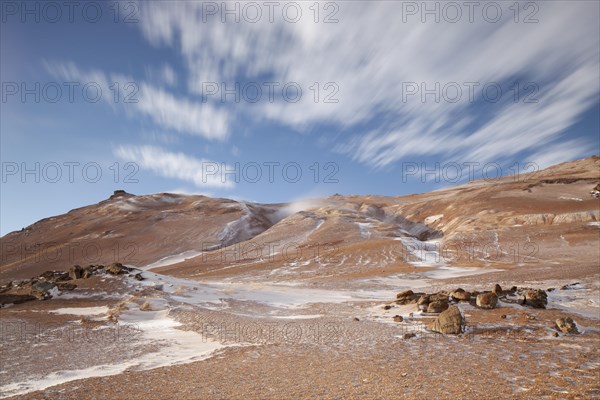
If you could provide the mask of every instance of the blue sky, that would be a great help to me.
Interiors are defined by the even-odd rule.
[[[320,2],[282,2],[272,11],[258,1],[253,9],[232,1],[226,6],[234,13],[226,14],[221,2],[82,2],[72,13],[59,1],[57,9],[35,2],[3,2],[1,32],[1,141],[2,177],[0,230],[3,235],[43,218],[106,199],[116,188],[136,194],[163,192],[195,193],[263,202],[282,202],[337,193],[399,195],[424,192],[469,179],[468,165],[475,165],[474,178],[514,173],[515,165],[526,170],[600,153],[599,124],[599,3],[584,1],[521,2],[517,9],[512,1],[474,8],[445,9],[442,3],[428,3],[439,15],[425,13],[421,2]],[[455,165],[464,168],[457,179]],[[121,7],[115,22],[115,3]],[[222,99],[223,87],[231,91]]]

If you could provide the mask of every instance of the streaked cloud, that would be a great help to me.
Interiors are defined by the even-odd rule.
[[[199,188],[233,188],[235,184],[220,173],[221,169],[221,164],[207,159],[198,159],[180,152],[171,152],[159,147],[147,145],[138,146],[134,145],[127,146],[122,145],[117,147],[114,151],[115,156],[125,161],[137,163],[136,164],[142,169],[151,171],[160,176],[168,178],[173,178],[192,183]]]
[[[298,82],[305,91],[297,104],[283,101],[262,102],[252,109],[252,117],[259,119],[270,119],[302,131],[320,124],[335,125],[349,134],[339,138],[335,149],[366,165],[384,167],[410,156],[438,155],[442,158],[468,158],[482,161],[541,151],[545,145],[565,139],[565,133],[589,107],[598,101],[599,83],[596,75],[600,65],[598,26],[599,3],[586,1],[566,2],[558,1],[538,3],[537,23],[514,22],[512,2],[502,2],[504,16],[498,23],[490,23],[477,14],[474,22],[447,23],[422,22],[419,15],[402,22],[399,15],[403,2],[340,2],[339,23],[329,24],[315,23],[310,16],[292,24],[277,17],[273,23],[221,22],[219,17],[204,18],[200,3],[187,2],[183,7],[170,7],[169,2],[154,1],[140,4],[142,15],[140,29],[149,42],[157,46],[170,46],[179,51],[187,67],[187,88],[200,96],[203,82],[225,82],[269,76],[269,81]],[[428,85],[473,82],[482,85],[495,82],[508,86],[515,80],[535,83],[539,88],[536,104],[511,101],[513,93],[504,93],[502,101],[481,107],[481,94],[477,92],[479,103],[471,101],[466,93],[456,102],[421,101],[420,97],[402,98],[403,84],[414,82]],[[316,82],[323,84],[334,81],[339,88],[338,103],[315,102],[311,86]],[[580,155],[589,150],[582,142],[569,141],[571,154]]]
[[[225,109],[209,104],[191,100],[185,97],[176,95],[146,82],[137,80],[121,74],[108,74],[98,70],[83,71],[72,62],[46,62],[44,64],[49,73],[55,77],[74,82],[95,83],[99,85],[103,94],[102,99],[114,109],[122,109],[137,116],[144,116],[162,128],[170,129],[180,133],[200,136],[210,140],[225,140],[229,134],[229,114]],[[115,91],[110,86],[119,83],[119,101],[115,101],[114,95]]]

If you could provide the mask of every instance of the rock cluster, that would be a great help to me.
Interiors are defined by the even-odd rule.
[[[40,300],[45,300],[50,298],[62,291],[74,290],[78,285],[72,282],[82,279],[87,279],[95,275],[105,274],[118,275],[129,274],[135,269],[124,266],[120,263],[113,263],[107,266],[101,265],[90,265],[86,267],[75,265],[67,271],[47,271],[34,278],[17,282],[10,282],[6,285],[0,287],[0,306],[7,304],[17,304],[37,299]],[[138,280],[143,280],[142,274],[138,272],[133,277]]]

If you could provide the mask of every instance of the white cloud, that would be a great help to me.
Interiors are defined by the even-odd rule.
[[[337,2],[339,24],[314,23],[310,3],[303,3],[303,18],[297,24],[285,22],[277,11],[274,23],[269,23],[264,15],[259,23],[235,22],[222,23],[218,16],[208,17],[208,22],[203,21],[202,3],[186,2],[180,7],[173,7],[167,2],[154,1],[141,4],[141,29],[146,38],[155,45],[169,45],[180,51],[188,70],[188,88],[197,94],[201,92],[202,82],[231,82],[243,77],[252,80],[268,75],[270,81],[299,83],[305,92],[298,103],[263,101],[251,109],[255,119],[268,118],[301,129],[319,123],[336,124],[345,128],[356,128],[358,124],[376,120],[366,134],[344,139],[336,148],[364,164],[383,167],[411,155],[438,154],[442,156],[483,161],[542,149],[545,145],[560,140],[582,113],[598,100],[599,85],[597,72],[600,67],[598,20],[599,6],[597,2],[569,1],[536,2],[538,23],[522,23],[532,9],[521,10],[519,23],[514,23],[513,2],[502,2],[503,16],[499,23],[489,23],[482,16],[482,6],[476,9],[474,23],[467,22],[467,14],[457,23],[422,22],[419,15],[410,17],[403,23],[401,13],[404,2]],[[481,83],[511,81],[517,77],[538,83],[537,104],[501,102],[489,107],[484,114],[470,102],[466,92],[457,103],[411,100],[403,101],[401,91],[405,82],[450,83],[477,82]],[[339,86],[338,103],[323,104],[325,82],[334,82]],[[315,82],[320,82],[320,102],[315,102],[310,87]],[[574,153],[585,151],[579,142],[569,142]],[[476,128],[467,129],[469,122],[483,117]]]
[[[218,108],[211,104],[198,102],[182,97],[177,97],[165,90],[145,82],[137,81],[131,77],[117,74],[106,74],[99,70],[82,71],[73,63],[59,63],[45,62],[46,69],[54,76],[73,82],[79,82],[83,85],[92,82],[97,83],[102,91],[102,99],[114,108],[121,107],[129,112],[147,117],[159,126],[182,133],[200,136],[212,140],[224,140],[228,137],[229,115],[223,108]],[[118,92],[118,102],[114,97]],[[116,92],[115,87],[120,89]]]
[[[225,175],[221,173],[222,168],[222,164],[204,159],[198,159],[179,152],[177,153],[167,151],[159,147],[153,146],[145,145],[143,146],[119,146],[114,151],[115,156],[129,162],[134,162],[142,169],[149,170],[161,176],[168,178],[174,178],[189,182],[201,188],[209,187],[220,188],[233,188],[235,183],[227,179]]]

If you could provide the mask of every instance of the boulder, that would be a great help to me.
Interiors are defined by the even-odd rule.
[[[396,298],[399,299],[400,299],[413,296],[414,294],[415,293],[411,290],[408,290],[397,294]]]
[[[120,263],[112,263],[106,267],[106,272],[113,275],[118,275],[127,273],[130,269],[124,266]]]
[[[501,286],[499,284],[495,284],[494,289],[493,287],[492,293],[493,293],[497,296],[501,294],[502,290]]]
[[[565,317],[567,318],[558,318],[555,322],[556,328],[562,332],[568,334],[575,334],[579,333],[576,323],[569,317]]]
[[[449,305],[448,301],[435,301],[428,304],[427,312],[430,313],[439,313],[448,309]]]
[[[415,294],[412,290],[408,290],[397,294],[397,297],[396,304],[404,305],[414,303],[416,303],[421,294]]]
[[[546,308],[547,302],[547,294],[544,290],[538,289],[529,289],[523,293],[524,299],[524,304],[530,306],[534,308],[539,308],[543,309]]]
[[[471,294],[461,288],[459,288],[454,291],[450,293],[450,297],[456,301],[469,301],[471,296]]]
[[[429,300],[430,302],[441,301],[448,301],[449,296],[448,293],[444,292],[439,292],[429,296]]]
[[[66,290],[70,291],[75,289],[77,286],[76,284],[69,282],[58,282],[57,285],[58,289],[61,290]]]
[[[462,333],[464,322],[461,312],[457,306],[451,306],[446,310],[441,313],[429,327],[430,330],[438,332],[445,334],[458,334]]]
[[[418,308],[423,311],[426,311],[428,307],[429,301],[429,296],[427,295],[421,295],[417,301]]]
[[[497,306],[498,298],[496,294],[489,292],[485,292],[487,293],[479,294],[476,299],[476,304],[479,308],[484,309],[493,309]]]
[[[57,288],[56,284],[49,282],[38,281],[31,286],[31,295],[35,297],[40,300],[44,300],[52,297],[52,292],[58,289]]]
[[[69,277],[74,280],[79,279],[82,277],[83,270],[81,266],[77,265],[75,265],[69,269]]]
[[[92,266],[87,266],[89,267],[84,268],[82,273],[82,277],[83,279],[87,279],[91,277],[93,274],[93,270]]]

